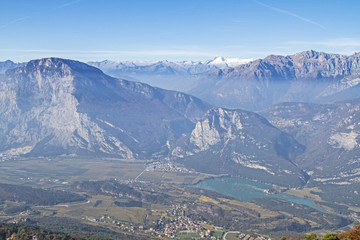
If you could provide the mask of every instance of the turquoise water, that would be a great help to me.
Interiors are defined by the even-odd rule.
[[[213,191],[229,196],[236,198],[242,201],[246,201],[250,202],[254,198],[263,198],[268,197],[277,198],[289,201],[298,204],[302,204],[325,213],[326,211],[314,205],[312,201],[308,199],[301,198],[291,195],[284,193],[271,194],[267,194],[263,191],[266,189],[272,189],[272,186],[255,182],[250,180],[240,178],[228,177],[223,177],[225,178],[210,179],[202,181],[193,186],[198,188],[205,189]]]

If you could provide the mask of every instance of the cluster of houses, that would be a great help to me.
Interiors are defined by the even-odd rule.
[[[183,167],[178,166],[173,163],[169,162],[152,162],[147,166],[146,171],[153,171],[170,172],[177,172],[186,173],[190,172],[189,170]]]
[[[241,240],[270,240],[270,239],[263,236],[260,236],[254,237],[248,234],[242,233],[241,232],[238,236],[238,239]]]
[[[186,205],[178,204],[174,204],[171,209],[167,210],[163,216],[159,219],[156,225],[156,230],[160,233],[164,234],[167,237],[173,238],[180,231],[199,232],[206,231],[202,226],[194,221],[190,218],[185,215],[185,213]]]
[[[171,209],[167,210],[156,223],[155,227],[146,229],[142,226],[135,226],[130,223],[125,223],[115,220],[111,217],[107,215],[102,216],[99,219],[92,217],[85,216],[85,220],[92,222],[112,224],[120,228],[121,230],[131,232],[143,232],[149,234],[155,235],[160,237],[175,238],[180,234],[192,233],[196,233],[200,239],[219,239],[219,235],[218,237],[212,236],[215,229],[216,230],[221,230],[223,229],[214,226],[210,228],[206,222],[195,221],[190,218],[186,216],[186,212],[187,204],[174,204]],[[244,240],[270,240],[263,236],[259,236],[255,237],[248,234],[238,232],[237,239]]]

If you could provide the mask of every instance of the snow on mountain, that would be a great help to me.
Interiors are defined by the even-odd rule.
[[[148,74],[165,73],[188,74],[197,74],[216,69],[221,69],[229,67],[233,67],[241,65],[249,62],[254,59],[227,58],[219,57],[210,60],[202,61],[185,61],[173,62],[164,60],[156,61],[112,61],[106,60],[99,62],[88,62],[88,64],[99,68],[105,72],[112,72],[125,73],[129,74],[134,72],[139,73],[139,72]],[[165,69],[168,71],[163,71]]]
[[[349,99],[355,97],[359,97],[360,59],[360,55],[356,54],[348,56],[318,52],[311,50],[287,56],[278,56],[272,55],[265,58],[256,60],[239,66],[211,71],[203,74],[196,83],[194,87],[186,92],[203,99],[217,106],[233,108],[239,108],[251,110],[263,110],[274,104],[291,101],[296,102],[312,102],[323,103]]]
[[[174,92],[151,87],[145,84],[116,79],[106,75],[97,68],[76,61],[54,58],[29,61],[25,66],[8,70],[0,83],[0,144],[0,153],[5,156],[25,154],[29,155],[54,156],[63,154],[88,155],[114,155],[126,158],[154,157],[161,153],[163,157],[168,150],[168,146],[185,131],[190,131],[195,121],[201,117],[210,106],[200,100],[182,93]]]
[[[224,58],[217,57],[213,59],[204,61],[187,61],[173,62],[164,60],[158,61],[126,61],[120,62],[107,60],[100,62],[89,62],[88,64],[99,68],[106,73],[113,76],[119,77],[142,82],[154,86],[177,91],[185,91],[193,87],[196,83],[198,79],[197,75],[206,72],[224,68],[237,66],[251,61],[253,59]]]
[[[253,61],[253,59],[247,59],[233,58],[229,58],[217,57],[211,60],[200,62],[206,65],[210,65],[215,66],[220,69],[222,69],[230,67],[235,67]]]
[[[8,70],[0,82],[0,155],[3,160],[18,157],[36,156],[53,157],[65,155],[74,157],[85,156],[111,156],[129,159],[147,159],[170,160],[182,163],[186,166],[202,172],[217,173],[227,173],[235,176],[240,175],[255,179],[259,179],[273,183],[281,183],[283,177],[290,179],[286,185],[297,186],[306,183],[306,175],[292,163],[293,156],[302,151],[301,146],[288,135],[281,132],[257,114],[245,111],[216,108],[192,96],[179,92],[155,88],[143,83],[128,81],[111,77],[96,68],[80,62],[56,58],[47,58],[28,62],[25,66]]]

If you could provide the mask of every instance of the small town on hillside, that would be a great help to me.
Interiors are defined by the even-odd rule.
[[[92,217],[86,217],[85,220],[93,222],[112,224],[118,226],[121,230],[134,233],[141,232],[163,238],[170,238],[174,239],[178,238],[187,239],[222,239],[226,240],[228,235],[232,235],[231,239],[250,240],[268,240],[272,239],[265,236],[245,233],[238,231],[226,231],[221,227],[213,226],[204,221],[195,221],[185,215],[185,211],[188,206],[185,204],[174,204],[171,209],[165,211],[157,222],[154,222],[155,226],[147,229],[142,226],[136,226],[130,223],[125,223],[115,220],[110,215],[103,216],[99,219]]]

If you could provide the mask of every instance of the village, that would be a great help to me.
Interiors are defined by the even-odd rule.
[[[123,231],[134,233],[144,233],[166,239],[176,239],[180,238],[185,239],[221,239],[225,240],[228,239],[251,240],[270,240],[270,238],[260,235],[256,235],[247,233],[243,233],[239,231],[226,231],[221,227],[213,226],[204,221],[195,221],[186,216],[186,208],[189,207],[185,204],[174,204],[171,209],[166,211],[155,224],[155,227],[146,228],[143,226],[137,226],[131,223],[126,223],[118,221],[107,215],[102,216],[98,219],[93,217],[86,216],[84,220],[95,223],[99,223],[115,225]]]
[[[186,173],[190,173],[193,172],[184,167],[178,166],[175,164],[171,162],[165,162],[157,161],[151,163],[147,166],[146,171],[150,171],[169,172],[175,172]]]

